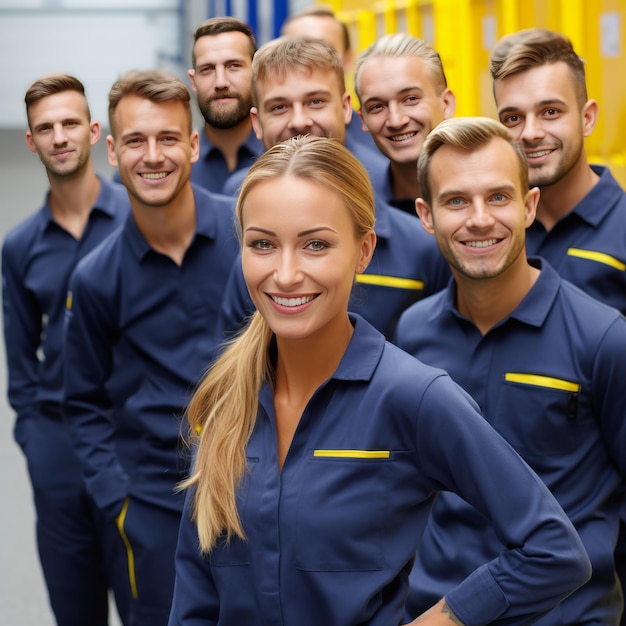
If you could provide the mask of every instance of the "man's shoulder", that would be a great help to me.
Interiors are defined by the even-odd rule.
[[[10,229],[6,235],[3,242],[3,254],[11,253],[18,254],[28,249],[32,243],[38,236],[41,231],[46,219],[43,213],[43,208],[28,216]]]

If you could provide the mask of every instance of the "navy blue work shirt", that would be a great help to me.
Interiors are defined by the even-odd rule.
[[[257,139],[253,129],[251,130],[244,143],[239,147],[237,155],[237,164],[235,170],[229,171],[223,155],[220,149],[213,145],[202,128],[199,132],[199,159],[192,165],[191,178],[192,182],[212,192],[231,196],[229,179],[241,170],[246,171],[264,150],[263,143]]]
[[[560,275],[596,298],[626,313],[626,193],[614,178],[608,168],[594,165],[592,169],[600,176],[599,181],[581,201],[548,232],[537,219],[526,231],[526,246],[528,254],[545,258],[557,271]]]
[[[215,326],[225,283],[238,250],[234,227],[232,200],[211,194],[194,185],[196,208],[196,232],[180,266],[168,257],[152,249],[141,234],[131,213],[120,231],[78,265],[70,281],[66,320],[66,367],[64,413],[74,435],[76,451],[83,465],[88,490],[101,510],[117,513],[127,495],[172,510],[182,510],[182,497],[173,493],[175,485],[185,476],[189,461],[179,448],[182,415],[196,384],[213,358],[218,342],[215,335]]]
[[[232,539],[229,546],[221,542],[204,558],[199,552],[197,530],[190,516],[190,493],[182,519],[176,559],[176,581],[169,626],[221,624],[321,626],[398,625],[402,622],[410,567],[437,492],[446,488],[460,494],[492,520],[506,549],[447,594],[447,603],[464,624],[523,624],[534,614],[554,604],[589,577],[589,565],[576,532],[548,490],[513,450],[481,417],[474,402],[443,371],[427,367],[389,343],[362,318],[353,319],[356,328],[336,372],[313,395],[304,409],[281,472],[279,468],[273,392],[269,383],[260,389],[257,421],[246,450],[248,471],[238,492],[238,508],[247,540]]]
[[[91,210],[81,238],[77,239],[54,220],[48,199],[40,210],[26,219],[8,233],[3,244],[2,257],[4,330],[8,372],[8,399],[17,414],[15,437],[21,446],[24,442],[24,420],[37,416],[42,409],[61,417],[60,407],[63,383],[63,363],[62,356],[64,319],[68,280],[75,264],[122,224],[131,209],[125,187],[109,183],[100,176],[100,192]]]
[[[538,258],[530,261],[542,270],[539,278],[516,309],[483,336],[471,321],[461,315],[455,305],[455,283],[439,294],[413,305],[401,318],[397,330],[397,344],[426,364],[445,369],[478,403],[484,417],[533,468],[555,496],[578,530],[593,565],[592,580],[564,601],[539,623],[543,625],[587,624],[618,625],[622,599],[615,573],[613,551],[618,530],[620,498],[618,492],[626,474],[626,320],[619,312],[599,302],[561,278],[548,263]],[[453,494],[443,492],[436,502],[412,574],[408,610],[424,610],[430,602],[458,584],[470,572],[494,557],[504,546],[483,515]]]

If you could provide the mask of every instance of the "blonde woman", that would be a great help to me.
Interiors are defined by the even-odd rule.
[[[548,609],[589,578],[589,564],[579,539],[558,504],[526,465],[480,416],[474,403],[443,371],[427,367],[390,344],[362,318],[348,314],[348,302],[355,273],[365,270],[375,246],[373,197],[367,174],[357,160],[334,139],[303,137],[272,147],[253,165],[243,185],[236,210],[241,231],[243,273],[257,311],[244,332],[229,345],[201,383],[187,411],[195,457],[178,544],[171,626],[284,624],[301,626],[398,625],[402,621],[410,568],[437,492],[443,489],[458,493],[490,518],[508,548],[412,622],[417,625],[528,623],[532,618],[522,600],[532,593],[535,606]]]

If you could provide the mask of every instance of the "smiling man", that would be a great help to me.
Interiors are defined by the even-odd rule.
[[[64,412],[74,437],[76,451],[82,463],[87,488],[104,517],[119,530],[115,556],[133,600],[124,623],[149,626],[167,625],[174,577],[174,554],[183,499],[175,490],[177,483],[187,475],[189,459],[179,453],[180,420],[199,375],[212,359],[217,343],[213,332],[226,280],[238,252],[231,202],[190,183],[191,164],[198,158],[198,135],[191,127],[190,94],[182,81],[162,71],[131,72],[114,84],[109,95],[109,118],[111,133],[107,140],[109,158],[127,187],[132,211],[120,230],[80,263],[71,278],[66,317],[66,368]]]
[[[565,37],[555,32],[542,29],[528,29],[503,38],[491,54],[491,69],[494,80],[494,92],[499,118],[521,145],[527,158],[530,182],[541,189],[536,219],[527,232],[527,245],[529,252],[546,258],[562,276],[600,300],[626,312],[626,195],[607,168],[588,164],[583,140],[593,132],[598,115],[598,103],[587,95],[584,64]]]
[[[452,271],[454,279],[446,290],[415,304],[401,316],[397,329],[397,344],[426,364],[442,368],[476,400],[485,419],[515,448],[548,486],[574,524],[593,563],[592,579],[539,621],[542,625],[595,624],[618,626],[623,602],[612,553],[620,519],[621,492],[626,475],[626,396],[622,391],[626,372],[626,319],[617,311],[598,302],[560,277],[544,259],[526,257],[524,233],[535,217],[540,189],[529,189],[526,155],[504,126],[488,118],[460,118],[443,121],[427,138],[417,166],[423,195],[416,204],[424,228],[434,236]],[[493,530],[483,515],[452,493],[441,493],[436,502],[411,575],[411,590],[407,605],[408,615],[416,614],[509,545],[510,538]],[[519,601],[528,608],[536,599],[530,596]],[[515,492],[512,488],[510,506],[515,508]]]
[[[360,113],[363,123],[363,129],[370,133],[379,149],[389,160],[388,169],[372,179],[376,189],[389,203],[415,216],[415,198],[421,195],[416,173],[417,161],[427,134],[441,121],[452,116],[455,110],[455,96],[448,87],[441,60],[437,52],[425,42],[412,36],[404,34],[382,36],[358,57],[355,75],[355,88],[361,104]]]
[[[37,516],[37,540],[40,560],[57,626],[81,624],[104,626],[108,623],[108,587],[116,584],[115,576],[107,566],[106,532],[96,509],[86,492],[80,466],[73,452],[68,430],[62,419],[61,404],[63,381],[62,343],[67,282],[76,263],[121,225],[129,212],[128,198],[123,187],[109,183],[94,172],[91,149],[101,138],[101,125],[92,119],[83,84],[78,78],[65,74],[53,74],[36,79],[26,91],[25,100],[29,128],[25,134],[28,149],[38,156],[45,169],[50,186],[43,207],[9,232],[2,248],[3,304],[9,402],[16,413],[15,438],[26,456]],[[116,593],[116,601],[123,612],[124,594]]]

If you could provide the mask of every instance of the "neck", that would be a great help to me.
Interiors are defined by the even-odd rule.
[[[325,328],[311,336],[304,339],[285,339],[277,338],[278,357],[276,368],[276,390],[286,393],[293,397],[303,397],[310,398],[317,388],[335,372],[346,350],[353,332],[352,324],[347,316],[334,323],[332,328]]]
[[[195,235],[196,221],[196,210],[195,201],[191,184],[188,183],[170,203],[164,206],[150,206],[139,202],[131,196],[131,205],[134,219],[142,235],[153,249],[169,257],[177,264],[181,265],[185,254]]]
[[[417,177],[417,168],[416,163],[404,163],[390,162],[391,183],[394,199],[410,199],[414,200],[421,195],[420,188]]]
[[[218,148],[224,157],[229,171],[231,172],[235,170],[237,166],[237,161],[238,151],[240,147],[246,140],[251,130],[252,126],[250,117],[248,116],[237,125],[228,129],[221,129],[205,124],[205,134],[214,146]]]
[[[599,177],[590,167],[583,155],[577,164],[566,175],[553,185],[542,186],[536,213],[537,218],[547,231],[551,230],[557,222],[572,211],[575,207],[591,190],[597,184]]]
[[[69,232],[77,239],[81,236],[91,211],[100,192],[101,183],[94,171],[91,161],[88,161],[82,169],[70,176],[57,176],[52,173],[48,172],[50,187],[48,201],[54,220]]]
[[[540,274],[539,270],[528,263],[524,252],[517,261],[503,273],[493,278],[487,279],[470,279],[453,270],[456,286],[457,307],[460,313],[472,321],[479,331],[484,335],[499,322],[513,312],[521,302],[533,286]]]

